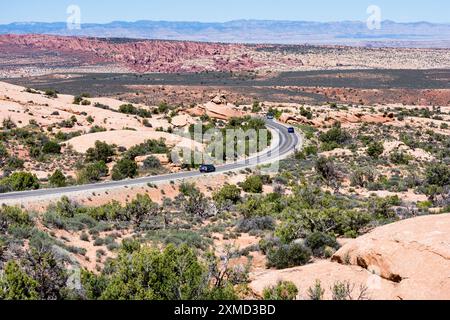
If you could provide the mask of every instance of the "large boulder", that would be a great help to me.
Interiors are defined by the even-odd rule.
[[[331,261],[320,261],[301,267],[284,270],[269,270],[253,273],[251,287],[256,294],[261,295],[264,287],[274,285],[279,280],[286,280],[294,282],[299,288],[302,298],[306,298],[308,288],[312,286],[316,280],[322,281],[322,287],[326,290],[325,299],[331,299],[331,287],[336,282],[350,282],[354,288],[354,298],[358,296],[360,287],[367,288],[367,296],[371,299],[398,300],[409,300],[426,299],[449,300],[450,294],[450,214],[424,216],[406,220],[380,227],[357,239],[348,242],[332,257]]]
[[[425,216],[406,220],[381,227],[344,246],[333,256],[332,261],[357,266],[379,275],[384,279],[399,284],[397,296],[403,299],[450,299],[450,214]]]
[[[224,95],[218,95],[211,98],[211,101],[193,108],[187,110],[187,113],[192,116],[196,116],[207,115],[212,118],[222,120],[228,120],[234,117],[241,117],[246,114],[238,109],[234,104],[228,103]]]

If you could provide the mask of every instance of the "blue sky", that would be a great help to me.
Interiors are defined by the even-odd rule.
[[[66,11],[67,7],[72,4],[78,5],[81,9],[82,17],[82,23],[103,23],[120,20],[125,21],[149,20],[220,22],[239,19],[305,20],[314,21],[367,20],[366,8],[370,5],[378,5],[382,11],[382,18],[401,22],[422,21],[450,23],[450,1],[446,0],[303,0],[125,0],[15,0],[11,1],[0,0],[0,24],[29,21],[47,22],[66,21],[67,16]]]

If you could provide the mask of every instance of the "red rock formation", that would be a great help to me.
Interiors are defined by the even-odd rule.
[[[259,66],[251,57],[245,55],[247,48],[243,45],[174,41],[154,41],[142,40],[119,42],[108,39],[52,36],[48,35],[5,35],[0,37],[0,49],[4,51],[21,49],[29,52],[33,50],[75,54],[75,53],[84,54],[83,58],[91,63],[111,62],[120,64],[138,72],[195,72],[211,70],[211,66],[200,61],[205,59],[213,62],[213,71],[231,71],[252,70]],[[231,56],[235,51],[242,54]]]

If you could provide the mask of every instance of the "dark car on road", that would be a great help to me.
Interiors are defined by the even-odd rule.
[[[295,133],[295,129],[293,127],[289,127],[288,130],[289,133]]]
[[[267,119],[270,120],[274,120],[274,115],[269,113],[268,115],[267,113]]]
[[[204,165],[200,166],[200,172],[203,173],[209,173],[216,172],[216,167],[213,165]]]

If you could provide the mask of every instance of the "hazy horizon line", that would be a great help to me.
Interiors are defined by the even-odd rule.
[[[223,21],[209,21],[187,20],[164,20],[140,19],[138,20],[115,20],[107,22],[82,22],[81,25],[93,24],[100,25],[107,25],[115,23],[137,23],[142,22],[185,23],[212,24],[224,24],[236,22],[293,22],[316,23],[328,24],[337,23],[367,23],[363,20],[335,20],[331,21],[307,20],[300,20],[278,19],[238,19]],[[401,22],[389,19],[386,19],[381,21],[384,23],[388,22],[392,23],[401,24],[418,24],[425,23],[423,24],[442,25],[449,25],[450,22],[432,22],[424,20],[418,21]],[[50,22],[46,21],[15,21],[8,23],[0,23],[0,25],[4,26],[18,24],[65,24],[68,22],[60,21],[54,21]]]

